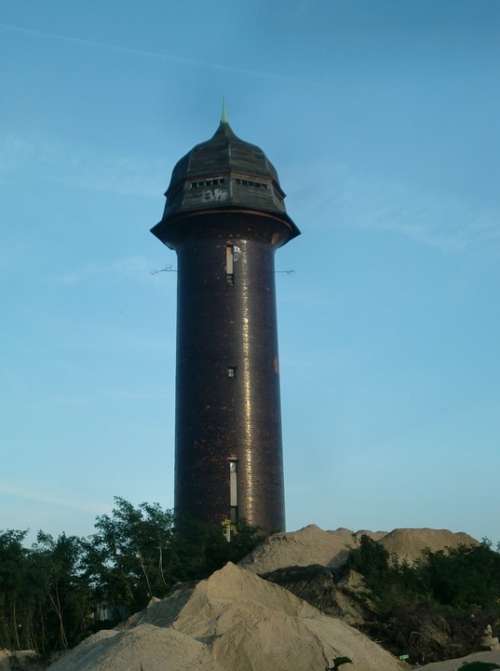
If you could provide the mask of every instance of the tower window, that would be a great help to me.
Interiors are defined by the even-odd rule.
[[[232,524],[238,524],[238,460],[229,460],[229,473],[230,495],[230,520]]]
[[[234,246],[231,244],[226,244],[226,284],[229,286],[234,286]]]
[[[222,185],[226,182],[224,178],[216,178],[218,179],[190,182],[191,189],[195,189],[207,187],[214,187]]]
[[[235,178],[237,179],[235,180],[238,185],[249,186],[260,189],[267,189],[268,185],[264,183],[255,182],[253,181],[239,178]]]
[[[230,378],[235,378],[236,376],[236,367],[228,367],[227,370],[227,377]]]

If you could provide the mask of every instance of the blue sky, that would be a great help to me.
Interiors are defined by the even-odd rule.
[[[289,211],[304,233],[278,253],[277,266],[295,273],[277,275],[288,529],[314,522],[326,528],[446,527],[500,540],[500,299],[500,2],[494,1],[307,0],[188,2],[0,1],[0,252],[2,323],[0,346],[0,527],[90,534],[96,514],[110,511],[113,495],[173,505],[175,273],[150,273],[176,260],[148,231],[160,217],[173,163],[194,144],[211,136],[217,124],[222,96],[226,96],[233,128],[243,138],[262,146],[279,171]]]

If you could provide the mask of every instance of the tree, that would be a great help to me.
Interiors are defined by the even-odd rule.
[[[80,539],[74,536],[67,536],[63,533],[56,540],[51,536],[40,531],[37,536],[37,541],[31,552],[32,565],[37,573],[42,587],[42,594],[47,601],[48,611],[56,619],[57,627],[52,626],[48,621],[48,629],[52,632],[57,629],[57,641],[53,640],[53,633],[50,640],[51,645],[64,649],[78,641],[86,630],[90,615],[91,594],[89,586],[81,574],[81,565],[82,545]]]
[[[95,598],[112,606],[125,606],[130,610],[142,608],[153,595],[162,597],[173,584],[168,571],[169,553],[173,536],[173,515],[171,511],[163,511],[159,504],[142,503],[136,509],[132,504],[121,498],[115,498],[115,505],[111,514],[99,516],[95,522],[96,533],[83,543],[84,551],[83,565],[86,578],[92,586]]]
[[[1,640],[5,642],[8,647],[20,647],[20,634],[19,630],[22,626],[19,620],[19,607],[22,602],[22,598],[26,552],[22,544],[26,536],[27,531],[11,530],[0,533],[0,606],[2,613],[2,618],[0,622],[0,630]]]
[[[29,647],[47,655],[56,650],[74,646],[84,637],[102,625],[95,617],[99,607],[104,605],[111,615],[109,624],[114,624],[128,613],[144,608],[152,596],[164,597],[177,582],[205,578],[228,561],[238,561],[260,541],[257,531],[242,524],[229,544],[225,539],[222,528],[216,525],[205,525],[198,522],[174,521],[173,511],[162,509],[158,503],[134,505],[122,498],[116,498],[112,514],[96,517],[95,534],[85,539],[61,534],[57,538],[40,531],[31,549],[25,546],[26,531],[10,530],[0,533],[0,647],[15,649]]]

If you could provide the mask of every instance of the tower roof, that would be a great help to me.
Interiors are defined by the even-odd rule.
[[[175,165],[168,188],[165,194],[167,198],[162,224],[168,224],[169,220],[180,215],[202,210],[221,209],[243,209],[271,213],[285,221],[290,228],[290,237],[298,235],[299,231],[287,214],[284,202],[285,194],[281,188],[276,170],[262,149],[239,138],[230,127],[224,106],[221,120],[215,133],[209,140],[196,145],[184,156]]]
[[[234,132],[223,116],[215,133],[209,140],[196,145],[185,156],[180,159],[174,168],[169,186],[167,190],[167,197],[171,190],[175,189],[183,180],[215,175],[215,173],[226,174],[232,172],[257,177],[264,177],[275,181],[279,187],[279,180],[276,170],[263,151],[258,147],[240,139]]]

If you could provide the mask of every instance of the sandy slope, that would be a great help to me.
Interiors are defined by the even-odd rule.
[[[340,566],[347,558],[349,550],[358,546],[361,536],[365,534],[381,543],[390,553],[413,562],[427,546],[432,550],[439,550],[460,545],[478,543],[472,537],[462,532],[456,533],[447,530],[421,529],[396,529],[390,532],[352,531],[343,528],[332,531],[326,531],[313,524],[297,531],[272,535],[266,541],[240,562],[240,565],[258,574],[264,574],[281,568],[317,564],[334,568]]]
[[[427,548],[433,551],[443,550],[446,548],[455,548],[461,545],[471,545],[478,544],[476,540],[467,534],[462,532],[458,532],[454,533],[445,529],[436,529],[424,528],[414,529],[403,528],[396,529],[384,536],[380,541],[383,546],[392,554],[396,554],[401,559],[405,559],[411,562],[416,560],[421,556],[423,551]]]
[[[340,565],[346,560],[350,549],[358,545],[358,540],[353,532],[347,529],[339,529],[335,531],[326,531],[314,525],[309,525],[295,532],[279,533],[269,537],[249,555],[241,561],[240,565],[256,573],[265,573],[292,566],[305,566],[315,564],[333,567]]]
[[[164,671],[304,671],[321,671],[337,656],[349,656],[353,661],[350,671],[398,671],[402,667],[395,658],[365,636],[338,619],[324,615],[286,590],[264,580],[252,573],[230,563],[207,579],[190,588],[181,588],[165,599],[153,603],[145,610],[129,619],[120,630],[102,632],[88,639],[50,667],[50,671],[142,671]]]

